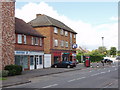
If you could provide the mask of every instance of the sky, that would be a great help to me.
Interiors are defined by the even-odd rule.
[[[118,48],[118,2],[112,2],[114,1],[108,2],[109,1],[103,2],[93,2],[95,1],[87,2],[89,1],[83,2],[74,1],[70,2],[71,1],[63,2],[57,2],[53,1],[49,2],[45,2],[45,0],[40,0],[36,2],[32,1],[33,2],[23,1],[25,2],[16,1],[16,3],[15,16],[22,19],[27,22],[36,18],[36,14],[44,14],[56,19],[64,23],[78,33],[76,36],[77,37],[76,39],[78,46],[80,46],[89,50],[93,50],[99,48],[97,47],[102,46],[102,38],[100,37],[104,37],[104,46],[108,49],[110,49],[110,47],[114,47]]]

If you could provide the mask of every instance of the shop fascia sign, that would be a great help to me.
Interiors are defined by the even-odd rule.
[[[72,47],[73,48],[77,48],[78,45],[77,44],[73,44]]]
[[[44,52],[40,52],[28,51],[15,51],[15,55],[39,55],[44,54]]]

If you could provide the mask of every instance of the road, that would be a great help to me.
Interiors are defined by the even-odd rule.
[[[37,77],[30,79],[32,82],[27,84],[18,85],[9,87],[7,88],[118,88],[118,70],[119,70],[118,68],[120,65],[116,64],[118,63],[116,61],[115,64],[105,68],[88,68],[81,70],[74,71],[62,73],[50,75],[47,76]]]

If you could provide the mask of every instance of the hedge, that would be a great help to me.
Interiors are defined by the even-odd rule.
[[[104,56],[102,55],[88,55],[86,56],[90,56],[90,61],[93,62],[98,62],[102,60]],[[79,53],[76,57],[76,58],[81,64],[81,55]],[[85,56],[83,56],[83,60],[85,60]]]
[[[103,56],[104,55],[90,55],[90,61],[93,62],[98,62],[104,59]]]
[[[7,77],[9,72],[8,70],[4,70],[0,71],[0,77]]]
[[[9,71],[8,76],[20,75],[22,72],[22,66],[18,65],[7,65],[6,67],[5,65],[5,70],[8,70]]]

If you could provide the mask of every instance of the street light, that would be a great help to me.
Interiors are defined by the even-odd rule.
[[[102,47],[104,47],[104,37],[102,37]]]
[[[104,53],[104,49],[103,51],[104,45],[104,37],[102,37],[102,53]]]

